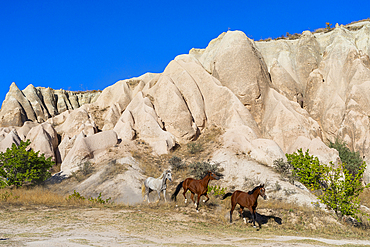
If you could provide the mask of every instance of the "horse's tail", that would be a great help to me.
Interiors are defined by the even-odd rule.
[[[234,193],[229,192],[225,194],[222,199],[223,200],[232,195]]]
[[[175,192],[172,194],[171,199],[175,201],[176,201],[176,198],[178,194],[182,187],[184,181],[180,182],[176,188]]]
[[[145,185],[143,182],[141,190],[142,192],[142,196],[144,199],[145,193]]]

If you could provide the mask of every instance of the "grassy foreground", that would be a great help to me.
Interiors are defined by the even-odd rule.
[[[304,207],[273,200],[265,200],[259,199],[259,205],[257,209],[259,221],[261,228],[254,229],[249,222],[246,226],[238,215],[238,206],[233,215],[234,224],[229,224],[230,198],[223,201],[213,195],[207,204],[201,203],[200,213],[196,213],[193,204],[185,205],[182,199],[177,204],[173,202],[166,203],[162,202],[150,204],[144,203],[132,206],[128,205],[111,203],[105,204],[94,203],[86,200],[67,200],[68,196],[51,192],[41,187],[30,189],[0,189],[0,226],[11,229],[27,229],[41,226],[49,230],[41,233],[28,232],[34,238],[40,238],[66,231],[75,225],[83,225],[88,227],[89,231],[103,231],[107,227],[113,227],[117,231],[137,237],[143,241],[150,241],[146,238],[142,239],[144,235],[159,240],[181,238],[191,237],[198,240],[203,238],[217,239],[221,245],[223,240],[233,239],[233,245],[245,244],[257,241],[268,242],[266,239],[276,236],[291,236],[338,239],[370,240],[369,224],[365,218],[363,225],[356,227],[339,221],[328,212],[310,207]],[[16,237],[21,238],[17,234],[9,232],[0,238],[9,239]],[[296,243],[302,240],[291,240]],[[249,216],[248,209],[244,213]],[[0,245],[5,243],[0,241]]]

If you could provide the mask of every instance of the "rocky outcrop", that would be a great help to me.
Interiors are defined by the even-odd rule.
[[[187,54],[179,55],[171,61],[161,74],[148,73],[139,77],[119,81],[100,92],[94,93],[80,93],[29,86],[21,92],[13,82],[0,111],[0,144],[5,140],[4,147],[21,140],[32,138],[36,148],[50,154],[63,163],[62,168],[69,173],[78,169],[80,163],[91,158],[95,151],[115,145],[117,138],[126,143],[137,139],[149,145],[157,155],[166,154],[177,144],[181,146],[192,140],[196,140],[208,126],[216,126],[223,130],[223,148],[235,154],[239,154],[268,166],[272,166],[274,160],[301,148],[319,157],[325,163],[338,161],[338,154],[324,144],[339,138],[347,142],[351,150],[358,151],[370,162],[370,57],[370,22],[356,23],[354,31],[338,25],[331,32],[313,33],[306,31],[296,40],[252,41],[241,31],[229,31],[212,40],[205,49],[193,49]],[[106,137],[108,143],[97,147],[93,142],[99,143]],[[47,141],[49,145],[36,144]]]
[[[206,48],[199,60],[207,71],[220,81],[222,85],[230,89],[239,99],[243,105],[249,109],[257,123],[260,123],[263,113],[263,103],[267,90],[271,85],[270,78],[267,67],[261,54],[256,48],[254,44],[243,32],[237,31],[229,32],[221,35]]]
[[[65,175],[69,175],[74,172],[80,169],[82,165],[82,163],[91,159],[98,153],[103,151],[113,146],[118,143],[117,135],[114,131],[110,130],[112,131],[107,131],[103,132],[90,136],[84,137],[86,136],[81,135],[77,137],[72,148],[65,157],[61,165],[61,169]]]
[[[0,127],[13,126],[22,126],[25,121],[32,121],[40,123],[47,121],[51,117],[53,117],[67,110],[77,109],[84,104],[95,102],[100,92],[76,92],[61,90],[54,90],[49,88],[35,87],[31,84],[22,91],[18,88],[14,82],[12,83],[0,110]]]
[[[157,154],[164,154],[166,153],[175,146],[175,137],[169,132],[163,130],[163,124],[161,120],[157,115],[153,107],[153,105],[147,97],[143,97],[143,93],[138,93],[126,108],[113,130],[117,133],[118,137],[125,140],[131,140],[135,138],[141,139],[148,143]]]

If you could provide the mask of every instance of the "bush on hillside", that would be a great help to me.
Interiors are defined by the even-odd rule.
[[[194,162],[189,165],[190,173],[192,175],[197,179],[201,179],[202,178],[210,171],[218,175],[220,175],[219,172],[219,163],[216,163],[212,164],[208,162]]]
[[[171,168],[174,172],[182,170],[186,168],[186,163],[182,161],[182,159],[181,158],[176,156],[172,156],[169,160],[170,161],[168,161],[171,167]]]
[[[296,153],[290,154],[286,154],[288,162],[292,165],[293,169],[292,173],[294,177],[298,178],[300,182],[310,189],[315,190],[320,189],[323,182],[322,180],[324,171],[324,167],[320,163],[318,158],[310,155],[308,149],[304,154],[301,148]]]
[[[332,142],[329,143],[329,147],[335,149],[339,152],[339,156],[341,160],[345,165],[345,167],[353,177],[354,178],[357,174],[363,162],[363,161],[359,153],[360,152],[354,152],[350,150],[347,146],[346,142],[336,139],[334,143]]]
[[[356,175],[354,177],[347,168],[345,163],[342,163],[339,167],[335,167],[332,162],[328,165],[324,164],[320,164],[318,158],[310,155],[308,149],[304,155],[301,148],[296,153],[290,154],[286,154],[289,163],[293,166],[293,170],[297,175],[303,184],[310,189],[315,191],[320,201],[335,212],[338,217],[345,215],[354,217],[360,221],[358,215],[363,213],[359,210],[360,206],[360,201],[359,196],[362,191],[370,185],[363,186],[362,180],[364,172],[366,168],[366,164],[364,161],[357,171]]]
[[[13,143],[12,147],[7,149],[6,152],[0,152],[0,188],[2,188],[13,185],[17,187],[20,187],[26,183],[33,185],[44,181],[51,176],[49,171],[54,163],[49,156],[46,160],[44,154],[39,155],[39,151],[35,152],[31,149],[27,150],[30,143],[29,139],[25,142],[21,141],[19,146]]]

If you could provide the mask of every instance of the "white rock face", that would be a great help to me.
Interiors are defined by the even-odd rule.
[[[238,97],[242,104],[248,107],[258,124],[261,120],[263,112],[263,106],[262,104],[267,90],[271,85],[267,67],[261,54],[256,48],[254,44],[243,32],[237,31],[229,31],[225,34],[220,36],[215,40],[211,42],[202,55],[199,60],[207,70],[225,86],[228,88]]]
[[[114,131],[110,130],[112,131],[107,131],[86,137],[80,136],[76,139],[72,148],[68,153],[64,159],[61,165],[61,169],[63,173],[67,176],[76,171],[80,169],[82,162],[86,161],[94,157],[98,152],[103,151],[113,146],[118,143],[117,135]]]
[[[63,168],[67,174],[78,169],[81,162],[91,159],[97,152],[103,153],[101,147],[108,149],[119,139],[124,142],[143,141],[150,145],[156,155],[167,154],[176,144],[183,146],[202,135],[205,128],[215,126],[223,130],[223,149],[230,153],[272,167],[273,161],[301,148],[320,158],[322,163],[338,162],[337,151],[328,148],[325,144],[338,138],[346,141],[351,150],[357,151],[370,163],[370,21],[363,21],[347,27],[337,25],[334,30],[324,33],[313,33],[306,31],[296,40],[253,41],[240,31],[229,31],[212,40],[205,49],[192,49],[189,53],[175,57],[161,74],[148,73],[138,77],[119,81],[100,92],[81,93],[29,86],[22,91],[13,82],[0,111],[0,147],[4,149],[13,143],[31,138],[35,149],[39,149],[63,163]],[[370,181],[370,167],[366,173],[366,181]],[[100,145],[104,138],[108,138],[105,144]],[[230,168],[230,175],[236,173]]]
[[[78,109],[59,115],[51,119],[51,125],[55,126],[55,130],[62,136],[62,140],[66,136],[70,137],[70,138],[78,134],[82,131],[87,135],[94,135],[97,131],[95,123],[86,110],[82,108],[78,108]]]
[[[144,98],[142,93],[138,93],[126,108],[113,130],[117,132],[118,138],[128,140],[132,140],[135,136],[138,138],[143,140],[149,144],[157,154],[164,154],[168,152],[175,144],[175,137],[169,132],[163,130],[163,125],[161,121],[157,115],[150,100],[146,97]]]
[[[32,128],[27,134],[26,139],[27,139],[31,141],[30,148],[31,148],[35,151],[40,151],[40,153],[44,153],[46,158],[51,157],[53,157],[53,160],[57,162],[57,164],[61,160],[57,160],[57,156],[56,153],[58,146],[57,132],[55,130],[49,123],[43,123]]]
[[[53,117],[67,110],[71,110],[76,109],[82,105],[96,101],[96,96],[101,94],[98,92],[91,92],[81,93],[62,90],[54,90],[49,88],[35,87],[31,84],[26,87],[22,92],[13,81],[0,110],[0,127],[13,126],[22,126],[25,121],[34,121],[40,123],[47,121],[49,117]]]
[[[17,131],[11,130],[10,132],[5,134],[4,138],[0,141],[0,152],[4,152],[8,149],[6,148],[11,148],[13,144],[17,145],[17,146],[19,145],[21,140],[16,132]]]

